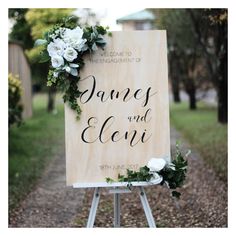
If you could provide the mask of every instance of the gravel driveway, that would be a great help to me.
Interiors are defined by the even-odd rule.
[[[227,227],[227,184],[218,179],[213,170],[207,168],[197,152],[193,150],[189,161],[189,167],[187,180],[181,191],[182,195],[180,200],[176,200],[171,197],[168,189],[158,186],[151,186],[145,188],[148,199],[155,219],[158,227]],[[73,189],[65,186],[65,162],[64,157],[59,156],[50,164],[35,190],[29,194],[27,198],[22,203],[20,208],[16,210],[10,218],[10,223],[9,227],[85,227],[88,215],[93,193],[92,189],[85,190]],[[131,193],[121,195],[121,227],[147,227],[146,219],[143,211],[137,191],[135,190]],[[113,227],[113,196],[106,191],[102,189],[102,193],[95,222],[95,227]],[[176,139],[183,140],[175,130],[171,128],[171,144],[174,149]],[[192,149],[185,141],[182,149]]]

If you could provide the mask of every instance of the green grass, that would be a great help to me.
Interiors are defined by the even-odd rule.
[[[194,111],[189,111],[187,103],[182,103],[180,104],[175,104],[171,105],[171,109],[170,116],[171,123],[177,130],[181,132],[186,139],[198,150],[204,159],[207,164],[214,169],[220,178],[227,181],[227,125],[223,125],[217,122],[217,109],[214,107],[210,107],[202,103],[198,103],[198,109]]]
[[[63,104],[57,101],[57,114],[50,114],[46,112],[47,96],[45,95],[36,95],[33,100],[33,117],[25,121],[25,123],[20,127],[11,127],[9,133],[9,209],[10,211],[18,206],[19,202],[24,198],[35,185],[42,174],[47,164],[55,155],[64,153],[64,113]]]

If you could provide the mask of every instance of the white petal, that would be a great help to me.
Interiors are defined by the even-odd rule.
[[[53,72],[53,76],[57,78],[59,74],[58,72]]]
[[[70,73],[71,72],[71,68],[68,66],[65,67],[66,72]]]
[[[159,158],[151,158],[148,163],[147,166],[150,170],[151,171],[159,171],[163,169],[165,167],[166,163],[165,159]]]

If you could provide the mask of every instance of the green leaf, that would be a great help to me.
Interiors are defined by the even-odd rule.
[[[106,44],[106,41],[102,38],[98,39],[97,38],[96,43],[102,44]]]
[[[51,81],[47,81],[47,86],[50,86],[48,87],[52,86],[52,82]]]
[[[179,199],[181,195],[182,194],[176,191],[172,191],[172,196],[178,199]]]
[[[50,60],[50,56],[49,56],[47,51],[45,50],[40,53],[40,58],[39,63],[44,63]]]
[[[94,51],[98,50],[96,43],[93,43],[92,48],[93,52]]]
[[[108,177],[106,177],[106,181],[107,183],[111,183],[115,182],[112,178]]]
[[[41,39],[37,39],[34,44],[34,48],[35,47],[42,45],[46,45],[47,44],[47,40]]]

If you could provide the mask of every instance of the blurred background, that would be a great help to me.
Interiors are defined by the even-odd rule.
[[[199,152],[205,165],[213,171],[223,184],[227,186],[227,133],[228,111],[228,50],[227,46],[228,40],[228,13],[226,9],[122,9],[28,9],[17,8],[9,10],[9,136],[9,204],[10,214],[30,192],[42,176],[46,167],[54,157],[64,152],[64,122],[63,103],[59,92],[55,88],[46,86],[47,75],[49,64],[38,64],[40,47],[33,48],[35,40],[42,37],[43,33],[65,17],[74,15],[80,26],[100,24],[104,26],[109,26],[111,31],[116,30],[167,30],[170,104],[170,111],[171,127],[179,132],[189,144]]]

